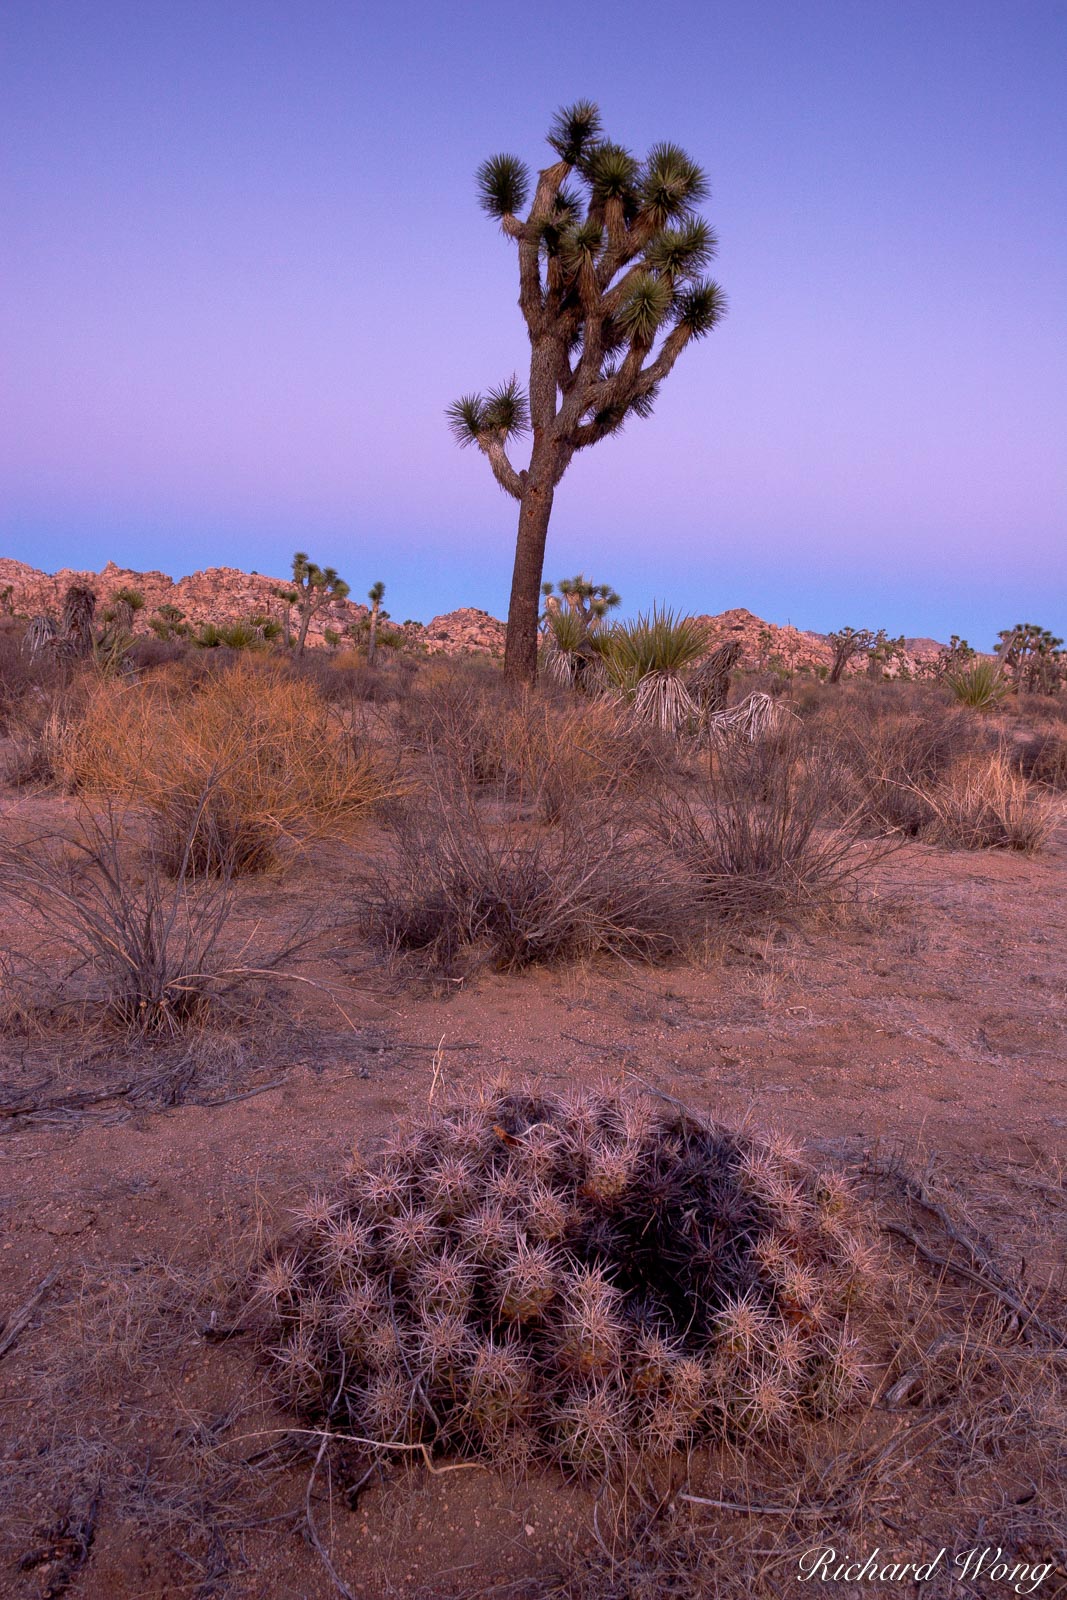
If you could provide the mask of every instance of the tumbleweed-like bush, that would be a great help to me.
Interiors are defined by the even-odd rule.
[[[240,875],[271,865],[285,844],[305,841],[342,827],[363,815],[394,786],[392,777],[381,757],[330,708],[312,683],[290,678],[270,663],[247,660],[195,677],[165,671],[132,683],[101,681],[92,683],[81,713],[70,717],[55,734],[52,766],[67,789],[87,795],[105,794],[145,805],[154,820],[158,856],[178,872],[193,828],[192,867],[200,873]]]
[[[934,817],[925,834],[936,842],[957,849],[1006,848],[1030,855],[1041,849],[1064,814],[1063,801],[1031,784],[1013,765],[1004,749],[984,757],[972,757],[956,763],[926,795]]]
[[[827,749],[809,749],[793,724],[785,724],[753,745],[737,737],[720,743],[713,770],[652,798],[648,808],[651,829],[693,878],[702,906],[717,920],[739,920],[833,909],[855,898],[860,878],[885,855],[885,848],[867,845],[859,838],[863,818],[856,812],[842,814],[841,796],[843,781],[840,765]]]
[[[578,1476],[600,1478],[637,1459],[663,1458],[708,1436],[744,1441],[789,1431],[805,1414],[828,1415],[848,1407],[866,1387],[864,1351],[851,1314],[875,1261],[847,1187],[835,1173],[817,1174],[786,1142],[735,1131],[639,1096],[589,1089],[565,1097],[497,1084],[401,1127],[377,1157],[301,1208],[295,1228],[261,1262],[254,1286],[272,1378],[281,1404],[372,1449],[415,1448],[480,1456],[513,1468],[546,1461]]]

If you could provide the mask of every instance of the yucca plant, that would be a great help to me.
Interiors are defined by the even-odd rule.
[[[657,144],[642,161],[603,134],[598,107],[581,101],[559,112],[547,136],[555,156],[533,182],[525,164],[514,155],[500,154],[485,161],[476,174],[481,205],[518,247],[521,308],[531,345],[529,394],[515,377],[485,393],[467,393],[451,405],[447,416],[458,443],[481,450],[498,482],[520,505],[505,650],[505,676],[514,684],[531,684],[536,677],[540,586],[554,493],[575,453],[620,430],[628,418],[650,415],[660,386],[687,345],[711,332],[725,312],[722,290],[703,274],[716,249],[715,234],[696,210],[708,193],[707,177],[677,144]],[[508,456],[508,442],[533,430],[529,467],[519,471]]]
[[[1012,693],[1012,686],[1006,676],[1000,662],[980,659],[945,675],[945,682],[958,703],[976,710],[991,710]]]
[[[675,733],[698,720],[699,708],[684,683],[684,672],[703,655],[707,647],[706,630],[693,616],[677,615],[672,609],[653,607],[652,612],[639,614],[634,620],[616,625],[604,639],[604,666],[609,683],[630,701],[636,715],[665,731]]]
[[[543,656],[545,669],[550,677],[561,686],[578,688],[587,693],[598,693],[606,687],[607,681],[604,665],[604,652],[607,633],[599,615],[586,616],[580,609],[546,611]]]

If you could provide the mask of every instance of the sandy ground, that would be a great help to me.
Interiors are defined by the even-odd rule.
[[[783,1127],[819,1151],[902,1153],[914,1170],[929,1167],[1016,1281],[1053,1298],[1067,1287],[1067,827],[1038,858],[949,852],[911,843],[879,868],[866,906],[839,926],[782,930],[713,949],[699,965],[633,970],[616,965],[478,978],[443,996],[397,982],[374,964],[345,919],[365,838],[353,847],[324,847],[279,881],[241,886],[240,917],[298,917],[314,893],[341,909],[310,970],[333,987],[348,1021],[315,990],[249,1030],[231,1029],[213,1053],[202,1096],[229,1102],[140,1109],[119,1098],[74,1110],[0,1117],[0,1317],[12,1313],[50,1272],[55,1274],[22,1335],[0,1363],[0,1428],[20,1436],[38,1407],[40,1451],[72,1450],[71,1423],[51,1420],[60,1352],[73,1350],[102,1285],[128,1285],[164,1261],[175,1274],[223,1271],[263,1213],[280,1214],[319,1180],[331,1180],[355,1147],[369,1149],[398,1114],[499,1070],[556,1085],[581,1077],[635,1078],[719,1115]],[[588,1511],[582,1495],[543,1481],[519,1491],[477,1468],[438,1478],[411,1472],[397,1493],[373,1487],[354,1508],[318,1501],[343,1578],[357,1595],[476,1593],[547,1567]],[[75,1596],[247,1595],[275,1599],[336,1593],[319,1560],[281,1515],[294,1500],[284,1484],[266,1494],[280,1521],[241,1537],[242,1565],[206,1587],[202,1553],[185,1563],[128,1515],[98,1510],[92,1555],[66,1591]],[[224,1413],[221,1396],[253,1380],[254,1358],[240,1340],[213,1344],[202,1337],[209,1299],[192,1307],[154,1369],[151,1345],[129,1381],[106,1386],[89,1434],[133,1428],[149,1473],[154,1452]],[[58,1104],[72,1085],[99,1091],[142,1071],[104,1038],[8,1039],[1,1058],[5,1113],[34,1099]],[[55,1507],[29,1497],[6,1549],[0,1594],[43,1595],[48,1563],[18,1573],[12,1565],[55,1520]]]

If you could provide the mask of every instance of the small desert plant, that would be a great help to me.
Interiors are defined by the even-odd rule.
[[[684,674],[707,650],[706,630],[694,617],[677,615],[672,609],[654,607],[651,613],[641,614],[633,621],[615,625],[605,637],[603,649],[605,668],[610,684],[632,704],[635,714],[667,732],[676,733],[697,721],[698,709],[685,684]]]
[[[925,833],[938,843],[961,849],[1008,848],[1030,855],[1042,846],[1064,812],[1061,802],[1036,790],[1012,765],[1003,749],[985,757],[973,756],[956,763],[924,797],[933,815]]]
[[[1067,790],[1067,738],[1048,732],[1033,735],[1023,741],[1014,752],[1014,759],[1022,773],[1032,782],[1058,790]]]
[[[1001,663],[979,658],[944,674],[944,681],[956,701],[963,706],[982,711],[993,709],[1012,693],[1012,686],[1006,677]]]
[[[668,1457],[703,1437],[726,1437],[739,1446],[785,1434],[803,1417],[845,1411],[865,1386],[864,1353],[852,1322],[874,1260],[859,1211],[839,1177],[819,1175],[793,1150],[632,1096],[586,1089],[565,1097],[497,1085],[401,1128],[377,1158],[358,1168],[332,1192],[314,1197],[260,1265],[252,1291],[260,1310],[265,1351],[279,1399],[308,1421],[362,1438],[373,1446],[449,1450],[516,1466],[545,1460],[576,1476],[601,1480],[623,1466]]]
[[[842,785],[840,803],[844,812],[857,814],[871,831],[915,837],[930,823],[933,814],[926,794],[955,761],[987,744],[987,731],[964,712],[935,702],[916,710],[897,711],[891,702],[884,708],[864,694],[843,709],[840,718],[826,730],[850,780]]]
[[[0,848],[1,896],[49,932],[48,968],[61,1005],[77,1004],[97,1011],[130,1035],[170,1035],[202,1020],[208,1011],[229,1004],[236,990],[263,977],[296,949],[295,944],[257,954],[254,968],[227,958],[224,937],[233,907],[229,876],[199,882],[193,870],[195,819],[176,873],[165,871],[156,854],[136,849],[125,821],[109,810],[101,819],[86,812],[75,831]]]
[[[393,850],[368,885],[363,916],[367,930],[395,955],[414,955],[433,972],[450,973],[459,965],[486,961],[500,971],[600,954],[639,960],[662,959],[680,952],[691,933],[691,898],[677,871],[624,821],[597,807],[568,804],[550,824],[532,825],[514,817],[491,821],[468,788],[447,785],[439,772],[429,793],[401,804],[390,817]]]
[[[417,692],[401,715],[401,728],[414,746],[428,749],[435,766],[451,768],[464,785],[521,802],[552,816],[564,805],[587,794],[607,797],[634,791],[656,779],[660,770],[671,764],[670,744],[648,726],[636,723],[618,705],[609,701],[502,697],[486,690],[458,689],[436,684],[433,694]]]
[[[695,881],[703,904],[716,917],[790,916],[797,911],[833,907],[853,896],[859,874],[872,866],[882,853],[860,844],[858,817],[840,814],[841,771],[827,750],[809,750],[791,727],[774,739],[752,744],[733,741],[718,750],[712,771],[704,780],[667,790],[650,808],[651,826]]]
[[[604,653],[607,647],[607,632],[601,625],[599,616],[588,616],[579,608],[549,610],[546,614],[542,655],[545,671],[551,680],[562,687],[575,688],[585,693],[599,693],[608,685],[604,666]]]

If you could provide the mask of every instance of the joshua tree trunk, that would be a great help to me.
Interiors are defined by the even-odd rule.
[[[379,606],[377,602],[371,608],[369,623],[368,651],[367,655],[368,665],[373,666],[375,661],[377,644],[377,634]]]
[[[536,677],[541,586],[546,544],[554,494],[553,473],[547,473],[545,482],[539,482],[534,457],[521,500],[506,636],[504,666],[505,681],[515,686],[532,683]]]

